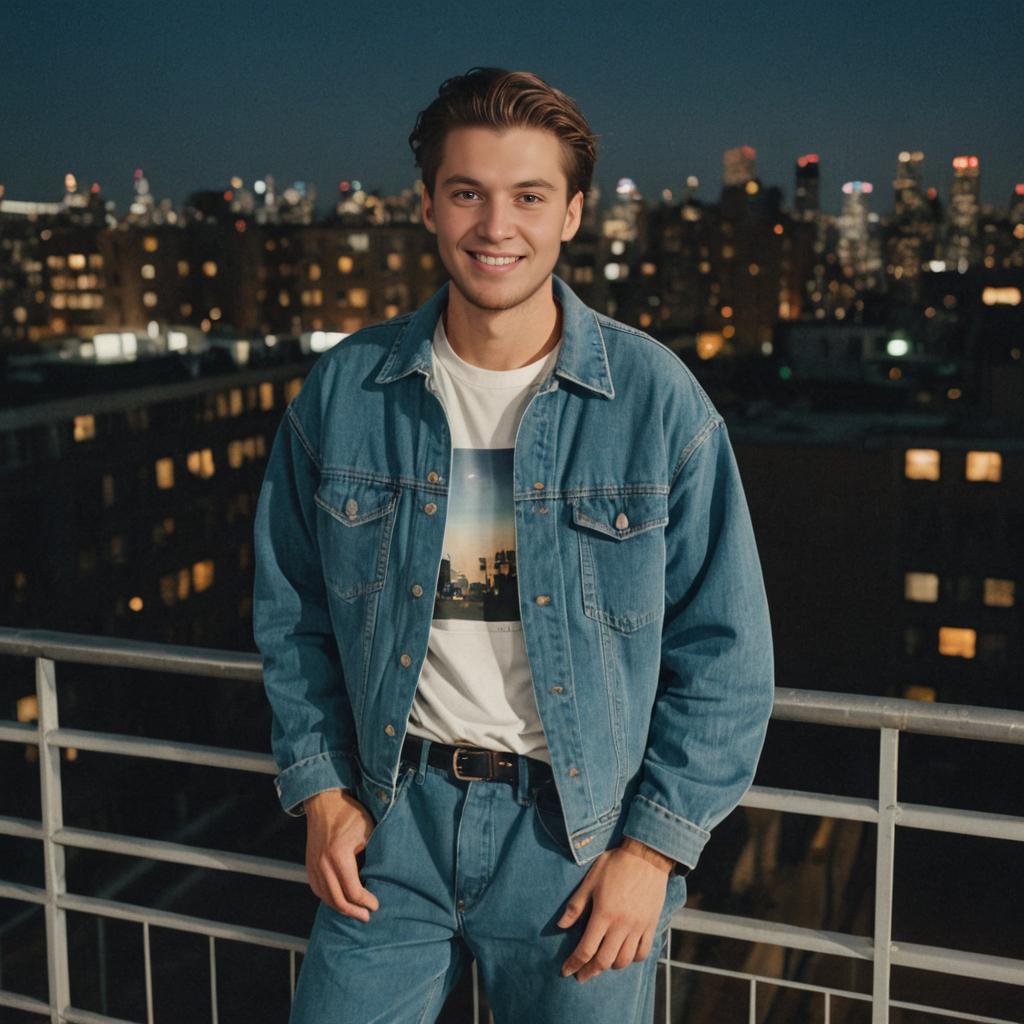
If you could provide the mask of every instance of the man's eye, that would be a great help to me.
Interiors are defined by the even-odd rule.
[[[456,198],[461,198],[467,196],[474,196],[478,193],[472,190],[459,190],[455,195]]]
[[[527,205],[536,205],[542,202],[542,197],[534,194],[525,194],[520,198],[527,199],[532,199],[538,201],[534,203],[527,203]]]

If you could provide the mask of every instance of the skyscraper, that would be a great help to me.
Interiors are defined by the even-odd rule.
[[[798,217],[802,219],[811,220],[817,215],[820,209],[819,193],[820,177],[819,158],[817,154],[807,154],[797,158],[795,189],[795,209]]]
[[[893,183],[894,193],[894,213],[897,221],[913,221],[921,216],[925,208],[925,199],[923,191],[923,151],[901,151],[898,156],[897,169]]]
[[[958,156],[953,159],[954,175],[951,190],[946,249],[946,263],[952,268],[963,271],[978,259],[978,228],[980,205],[980,164],[977,156]]]
[[[756,151],[752,146],[745,145],[726,150],[723,156],[723,183],[726,187],[733,186],[742,187],[756,178]]]

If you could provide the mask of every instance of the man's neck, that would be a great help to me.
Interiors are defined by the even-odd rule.
[[[561,335],[562,319],[561,306],[554,300],[550,281],[526,302],[510,309],[494,311],[484,310],[469,303],[453,284],[449,287],[447,307],[443,313],[446,336],[453,351],[466,362],[488,370],[508,370],[523,367],[543,357],[556,346]]]

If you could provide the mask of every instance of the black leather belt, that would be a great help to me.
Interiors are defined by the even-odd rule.
[[[527,763],[529,772],[529,784],[532,788],[552,778],[551,767],[544,761],[505,751],[498,751],[469,746],[455,746],[431,742],[427,759],[429,765],[447,770],[453,777],[463,781],[501,781],[515,786],[519,778],[519,760],[522,756]],[[423,742],[421,737],[407,734],[403,744],[401,758],[418,765]]]

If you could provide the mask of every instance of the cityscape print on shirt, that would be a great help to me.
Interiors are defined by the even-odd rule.
[[[444,546],[435,598],[434,619],[476,620],[490,622],[518,622],[520,618],[516,567],[513,489],[513,448],[454,448]]]

